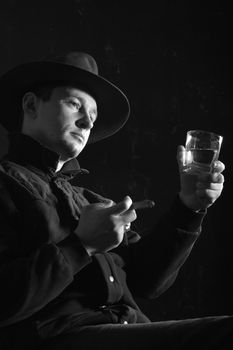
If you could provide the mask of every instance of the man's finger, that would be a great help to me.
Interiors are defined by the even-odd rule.
[[[224,171],[225,170],[225,166],[222,162],[218,160],[219,161],[215,161],[214,164],[212,172],[220,173]]]
[[[114,201],[110,200],[106,201],[108,202],[101,202],[90,204],[87,205],[82,208],[106,208],[106,209],[113,206],[115,204]]]
[[[221,173],[213,172],[215,173],[209,174],[204,174],[206,173],[201,174],[201,172],[198,176],[199,181],[205,183],[212,183],[210,182],[217,183],[224,183],[224,175]]]
[[[222,189],[223,186],[222,183],[212,183],[214,182],[207,184],[200,182],[198,182],[196,186],[197,189],[205,189],[203,190],[208,189],[218,191]]]
[[[109,214],[114,215],[118,215],[123,213],[129,209],[131,207],[132,203],[132,199],[128,196],[127,196],[120,202],[119,202],[107,209]]]
[[[183,145],[179,145],[177,148],[177,158],[176,156],[178,164],[180,170],[182,170],[186,163],[186,151],[184,146]]]
[[[214,175],[213,173],[212,182],[223,184],[221,183],[224,183],[225,179],[223,174],[219,173],[220,174],[216,173]]]
[[[128,210],[126,211],[119,216],[118,216],[124,224],[135,221],[137,219],[137,215],[135,210]]]

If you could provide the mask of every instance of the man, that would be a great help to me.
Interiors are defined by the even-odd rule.
[[[0,183],[0,281],[0,341],[3,349],[110,349],[140,349],[171,348],[228,349],[232,344],[232,318],[227,316],[182,321],[152,322],[142,312],[134,300],[134,296],[156,297],[169,288],[190,252],[201,231],[201,225],[207,210],[221,194],[224,178],[222,174],[225,166],[218,160],[212,174],[200,174],[193,183],[183,169],[185,158],[184,146],[179,146],[177,156],[181,180],[181,189],[166,217],[162,218],[151,233],[140,239],[140,235],[129,228],[136,219],[136,211],[129,195],[117,204],[87,189],[73,186],[68,181],[83,172],[76,159],[87,143],[96,142],[117,132],[127,121],[129,114],[129,103],[123,92],[99,75],[96,62],[89,54],[73,52],[56,59],[23,64],[6,73],[0,80],[1,105],[5,112],[1,116],[1,122],[10,132],[9,153],[1,160]]]

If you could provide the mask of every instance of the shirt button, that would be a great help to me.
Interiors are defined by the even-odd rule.
[[[109,277],[110,282],[114,282],[114,278],[111,274]]]
[[[106,309],[108,307],[105,305],[103,305],[98,308],[100,309]]]

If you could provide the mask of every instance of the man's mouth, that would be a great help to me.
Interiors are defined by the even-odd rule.
[[[81,140],[79,141],[84,142],[84,136],[78,133],[72,132],[71,131],[71,135],[76,139]]]

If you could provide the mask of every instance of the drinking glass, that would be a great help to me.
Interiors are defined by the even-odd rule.
[[[218,159],[223,138],[222,136],[215,133],[203,130],[191,130],[187,132],[185,148],[186,148],[186,155],[185,166],[184,170],[188,173],[192,174],[196,174],[201,172],[204,173],[211,173],[213,169],[214,163]]]

